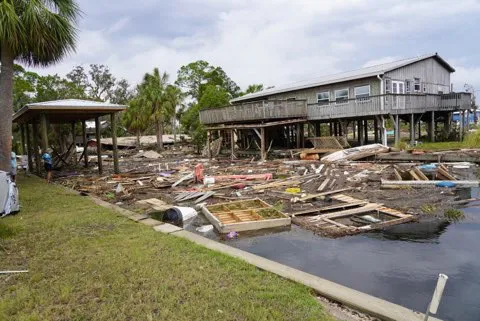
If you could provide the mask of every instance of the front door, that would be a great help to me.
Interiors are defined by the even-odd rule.
[[[403,81],[392,81],[392,93],[394,94],[398,94],[393,97],[393,108],[396,109],[405,109],[405,98],[404,93],[405,95],[405,85]]]

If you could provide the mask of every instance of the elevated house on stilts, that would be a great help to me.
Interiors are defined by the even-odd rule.
[[[252,141],[259,147],[261,159],[265,159],[269,148],[299,149],[305,147],[307,137],[331,136],[347,138],[359,145],[375,142],[387,144],[387,134],[386,123],[389,119],[393,123],[394,133],[391,142],[397,144],[400,140],[400,125],[402,121],[409,124],[410,140],[413,143],[421,133],[421,123],[426,124],[426,133],[430,141],[435,141],[437,135],[442,131],[448,134],[451,130],[451,114],[458,111],[463,119],[468,116],[471,106],[471,94],[462,92],[453,92],[449,76],[456,70],[436,53],[388,63],[323,77],[308,81],[298,82],[290,86],[272,88],[233,99],[230,105],[222,108],[208,109],[200,111],[200,121],[207,126],[209,145],[213,134],[222,133],[229,138],[224,140],[224,144],[231,147],[232,157],[237,153],[252,146]],[[459,139],[462,139],[464,122],[460,121]]]

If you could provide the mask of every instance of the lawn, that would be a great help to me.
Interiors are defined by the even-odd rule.
[[[29,269],[29,274],[0,275],[0,320],[194,320],[331,320],[308,288],[263,271],[241,261],[196,245],[186,240],[156,232],[151,228],[131,221],[109,210],[93,204],[88,198],[71,193],[60,187],[46,184],[41,179],[19,177],[20,196],[22,209],[19,214],[0,219],[0,270]]]

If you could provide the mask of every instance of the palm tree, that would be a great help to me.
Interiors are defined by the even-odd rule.
[[[14,59],[29,65],[46,66],[59,62],[67,53],[74,51],[77,37],[76,21],[81,13],[78,4],[73,0],[38,0],[34,1],[18,0],[1,0],[0,5],[0,61],[1,65],[0,74],[0,116],[0,169],[8,171],[10,167],[13,103],[13,83]]]
[[[136,140],[137,148],[141,147],[140,146],[140,136],[148,129],[149,125],[149,113],[145,109],[141,102],[139,98],[133,98],[128,104],[128,108],[123,114],[122,122],[127,129],[127,131],[134,133],[136,136]]]
[[[167,106],[166,107],[168,110],[172,115],[172,130],[174,137],[174,145],[176,141],[176,134],[177,112],[177,107],[181,107],[185,96],[179,87],[178,87],[174,85],[168,85],[166,92],[166,102]]]
[[[167,96],[168,80],[169,76],[166,72],[162,73],[159,72],[158,68],[154,68],[152,74],[146,73],[142,82],[139,87],[139,92],[140,102],[144,105],[149,107],[151,118],[155,125],[155,129],[157,138],[157,150],[163,150],[163,143],[164,123],[168,121],[174,114],[174,108],[172,111],[172,106],[167,101]]]

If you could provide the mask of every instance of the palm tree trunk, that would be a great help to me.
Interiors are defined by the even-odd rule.
[[[163,150],[164,149],[163,138],[164,129],[163,116],[160,122],[159,120],[159,128],[160,146],[160,150]]]
[[[0,154],[0,169],[9,172],[11,167],[10,159],[12,143],[12,126],[13,104],[13,74],[14,56],[6,43],[2,43],[1,47],[0,60],[1,65],[0,74]]]
[[[140,148],[140,131],[138,128],[136,131],[136,147],[139,148]]]
[[[157,120],[155,124],[155,128],[157,144],[157,150],[160,151],[162,146],[161,143],[160,125],[160,121]]]

